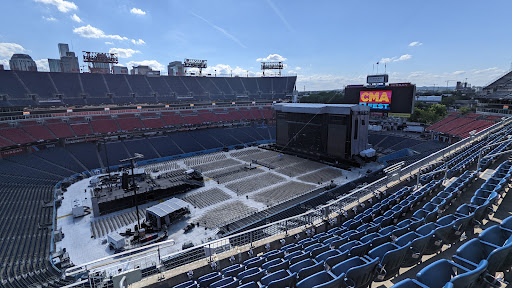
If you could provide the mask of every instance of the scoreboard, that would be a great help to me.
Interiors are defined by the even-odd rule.
[[[388,116],[393,116],[408,117],[413,112],[415,95],[416,91],[416,86],[410,83],[390,83],[389,85],[375,86],[350,85],[345,88],[344,104],[357,104],[370,107],[370,111],[384,113]]]

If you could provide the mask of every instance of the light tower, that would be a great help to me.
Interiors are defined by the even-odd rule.
[[[92,73],[110,74],[113,68],[113,64],[118,64],[118,57],[117,53],[92,52],[83,51],[83,62],[89,63],[88,68],[89,66],[89,72]]]
[[[278,61],[280,62],[261,62],[261,69],[263,73],[263,76],[265,76],[265,71],[268,70],[278,70],[278,75],[281,76],[281,70],[284,69],[284,66],[282,61]]]
[[[207,60],[191,59],[185,59],[183,65],[186,68],[198,68],[199,70],[199,75],[202,75],[202,69],[208,68],[207,67]]]

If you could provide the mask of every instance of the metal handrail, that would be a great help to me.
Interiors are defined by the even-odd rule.
[[[238,239],[249,239],[250,242],[243,244],[251,247],[255,239],[260,240],[282,234],[287,234],[291,223],[307,223],[304,225],[310,225],[320,220],[324,220],[324,215],[321,213],[327,208],[334,208],[329,211],[342,213],[344,208],[359,202],[359,199],[374,193],[374,191],[388,184],[387,177],[383,177],[365,186],[355,190],[328,204],[320,206],[313,210],[297,215],[219,239],[208,242],[185,250],[172,253],[162,256],[158,255],[159,259],[156,262],[160,263],[174,259],[181,259],[179,256],[189,255],[195,251],[208,251],[213,247],[223,247],[221,252],[238,250],[240,246],[232,244]],[[140,261],[146,257],[147,266],[156,261],[148,258],[155,255],[147,255],[149,251],[154,251],[154,247],[163,247],[170,244],[171,239],[168,241],[157,243],[144,247],[99,259],[67,269],[64,274],[71,276],[91,272],[103,271],[105,272],[109,271],[108,275],[114,275],[120,272],[117,270],[112,270],[112,264],[136,257],[131,262]],[[402,169],[401,170],[401,178],[407,175],[411,176],[417,173],[412,173],[421,168],[426,163],[452,154],[477,141],[481,140],[489,134],[504,127],[512,122],[512,118],[508,118],[477,133],[471,137],[464,139],[441,150]],[[210,256],[201,254],[194,259],[190,259],[190,262],[207,259]],[[276,231],[276,232],[260,239],[262,233],[256,233],[263,230],[267,232]],[[129,255],[126,257],[116,260],[124,255]],[[302,224],[292,229],[305,226]],[[334,188],[328,191],[334,191],[338,188]],[[225,250],[225,246],[230,247]],[[282,227],[286,227],[283,231]]]

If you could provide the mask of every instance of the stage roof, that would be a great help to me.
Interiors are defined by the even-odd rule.
[[[176,198],[172,198],[168,200],[151,207],[146,210],[149,213],[151,213],[159,217],[164,217],[180,209],[188,207],[188,204],[184,201],[180,199]]]

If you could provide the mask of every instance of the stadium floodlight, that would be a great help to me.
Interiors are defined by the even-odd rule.
[[[185,59],[183,65],[183,67],[190,68],[198,68],[200,73],[198,74],[202,75],[202,69],[208,68],[207,67],[207,60],[191,59]]]
[[[265,70],[278,70],[279,76],[281,76],[281,70],[284,69],[284,65],[282,61],[278,61],[280,62],[261,62],[261,69],[263,72],[263,76],[265,76]]]
[[[89,71],[92,73],[105,73],[105,74],[110,72],[110,66],[112,66],[119,63],[117,53],[93,52],[86,51],[82,51],[83,53],[83,62],[89,63]]]

